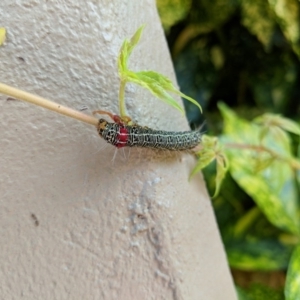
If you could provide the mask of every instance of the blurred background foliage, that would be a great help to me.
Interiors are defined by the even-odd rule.
[[[300,213],[299,205],[300,177],[299,165],[300,149],[299,144],[300,126],[300,1],[296,0],[157,0],[157,5],[172,56],[180,88],[182,92],[196,99],[202,106],[204,112],[202,116],[197,107],[190,103],[185,103],[187,116],[193,129],[205,122],[204,131],[209,135],[218,136],[220,142],[226,145],[237,143],[251,147],[245,149],[238,147],[226,150],[230,165],[219,194],[212,200],[221,233],[240,299],[300,299]],[[213,164],[203,171],[211,196],[214,192],[216,171]],[[264,152],[265,146],[272,151]]]

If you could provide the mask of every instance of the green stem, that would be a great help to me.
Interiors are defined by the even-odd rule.
[[[125,92],[126,80],[121,79],[120,83],[119,96],[119,109],[121,118],[126,116],[125,98]]]

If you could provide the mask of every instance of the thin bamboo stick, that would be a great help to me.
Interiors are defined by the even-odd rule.
[[[8,95],[14,98],[22,100],[42,107],[51,110],[69,117],[74,118],[78,120],[92,125],[97,126],[98,122],[99,122],[97,118],[84,114],[80,112],[59,104],[41,97],[18,89],[4,84],[0,82],[0,93]]]

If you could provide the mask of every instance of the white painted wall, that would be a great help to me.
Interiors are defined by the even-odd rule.
[[[158,153],[150,150],[137,149],[118,151],[114,160],[115,149],[99,138],[95,128],[43,109],[0,95],[0,283],[0,299],[177,299],[236,299],[235,292],[209,198],[201,175],[188,182],[188,175],[196,162],[190,155]],[[142,23],[147,24],[141,42],[132,55],[131,66],[134,70],[153,69],[171,77],[175,81],[174,72],[163,33],[153,0],[133,1],[108,1],[34,0],[22,1],[0,0],[0,25],[8,30],[6,45],[0,48],[0,81],[53,100],[76,109],[87,107],[86,113],[90,114],[93,110],[102,109],[118,113],[118,91],[119,83],[116,64],[117,55],[123,39],[131,36]],[[141,124],[154,128],[177,130],[188,130],[187,121],[175,110],[157,100],[147,92],[136,86],[129,86],[127,93],[128,114]]]

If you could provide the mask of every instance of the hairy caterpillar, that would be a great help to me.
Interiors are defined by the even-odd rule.
[[[97,130],[100,136],[109,143],[119,148],[126,147],[140,147],[153,148],[165,150],[173,150],[182,151],[191,149],[197,146],[201,140],[201,135],[200,131],[190,131],[178,132],[155,130],[145,127],[140,126],[136,124],[132,125],[128,125],[118,116],[102,111],[97,111],[93,113],[104,113],[109,115],[116,123],[111,123],[103,119],[100,119],[97,127]]]

